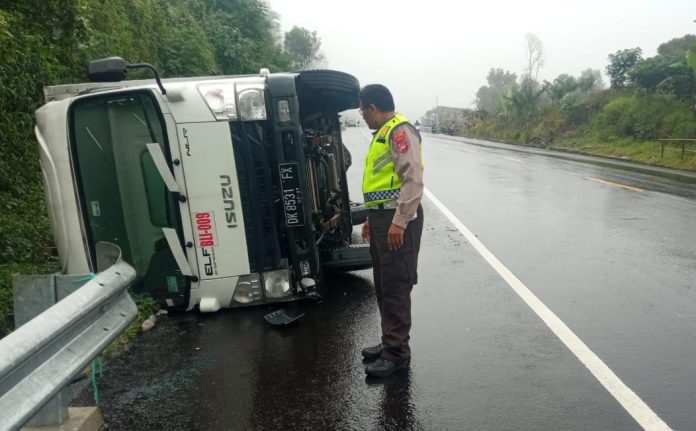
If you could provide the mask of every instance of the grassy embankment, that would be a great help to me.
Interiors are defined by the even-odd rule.
[[[679,169],[696,171],[696,141],[686,142],[683,159],[681,142],[667,142],[662,158],[660,138],[696,138],[696,116],[687,104],[668,94],[652,93],[636,90],[606,90],[571,106],[549,106],[533,120],[524,123],[498,118],[480,122],[462,132],[464,136],[495,140],[516,144],[541,146],[545,148],[608,157],[619,158],[645,164]]]
[[[696,142],[686,142],[685,147],[685,153],[682,159],[682,153],[681,142],[671,142],[666,144],[663,157],[661,157],[661,145],[659,141],[636,141],[627,139],[611,141],[600,141],[589,138],[581,138],[579,139],[566,139],[558,141],[548,147],[552,150],[571,151],[579,153],[605,157],[619,158],[644,164],[683,170],[696,171]]]

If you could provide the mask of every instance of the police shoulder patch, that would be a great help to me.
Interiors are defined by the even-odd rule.
[[[404,153],[408,151],[409,145],[408,140],[404,131],[400,131],[400,132],[395,133],[393,137],[393,141],[397,150],[402,153]]]

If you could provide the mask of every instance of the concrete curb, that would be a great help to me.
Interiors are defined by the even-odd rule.
[[[35,427],[24,427],[21,431],[98,431],[104,429],[104,420],[98,407],[69,407],[69,415],[66,421],[60,425],[43,426]]]
[[[550,150],[520,145],[502,143],[491,141],[438,134],[429,134],[435,137],[484,147],[501,149],[525,153],[535,154],[562,159],[613,167],[621,169],[640,172],[672,179],[683,183],[696,184],[696,172],[648,165],[614,158],[594,156],[576,153],[571,151]]]

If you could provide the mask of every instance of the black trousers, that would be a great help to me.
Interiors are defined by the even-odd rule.
[[[404,245],[398,250],[390,252],[387,239],[388,230],[391,225],[395,210],[369,209],[370,247],[373,263],[373,273],[378,305],[381,317],[382,339],[382,357],[397,362],[410,358],[409,336],[411,325],[411,290],[418,280],[417,269],[418,257],[423,227],[423,209],[419,206],[416,219],[409,222],[404,233]]]

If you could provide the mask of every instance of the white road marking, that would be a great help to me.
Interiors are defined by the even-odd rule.
[[[504,159],[512,161],[519,163],[525,164],[527,162],[516,158],[505,156]]]
[[[625,409],[645,430],[654,431],[672,430],[660,417],[629,388],[625,385],[605,363],[577,336],[544,304],[503,264],[484,246],[472,232],[427,189],[423,192],[465,237],[469,242],[491,266],[541,319]]]
[[[603,184],[610,185],[638,192],[643,192],[646,190],[639,188],[630,186],[614,182],[608,180],[604,180],[592,177],[585,177],[585,179],[589,180]]]

